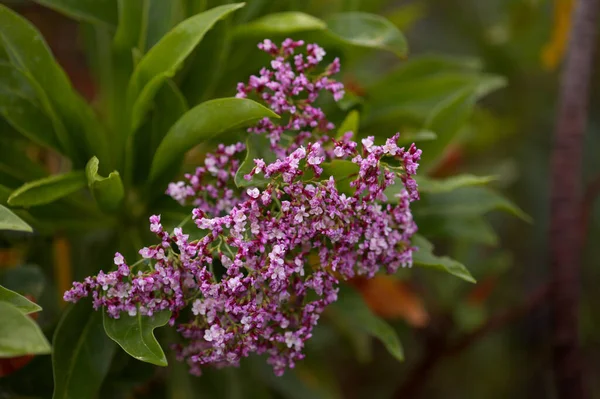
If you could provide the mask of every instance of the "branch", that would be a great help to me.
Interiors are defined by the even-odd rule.
[[[551,188],[550,253],[553,286],[552,290],[553,296],[552,321],[554,374],[558,398],[585,398],[582,357],[579,346],[578,316],[580,289],[580,264],[583,239],[581,228],[581,207],[582,144],[588,116],[589,85],[593,61],[600,0],[579,0],[573,16],[572,31],[567,59],[561,82],[560,99],[552,160]]]
[[[582,213],[581,227],[581,234],[585,237],[588,232],[589,225],[589,221],[591,217],[594,205],[595,200],[600,194],[600,175],[597,175],[587,187],[584,196],[582,203],[581,209]]]

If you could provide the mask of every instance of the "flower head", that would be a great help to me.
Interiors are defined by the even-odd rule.
[[[183,336],[183,343],[175,346],[178,359],[186,361],[192,374],[200,374],[202,367],[236,365],[251,353],[266,354],[277,376],[304,357],[303,349],[326,306],[337,300],[340,281],[358,276],[373,277],[383,265],[389,273],[412,264],[411,238],[417,229],[409,205],[419,197],[414,179],[421,153],[413,144],[407,149],[398,147],[398,133],[379,146],[371,136],[356,143],[350,131],[337,140],[325,134],[333,127],[321,110],[312,105],[321,90],[330,91],[337,100],[343,92],[342,86],[329,77],[340,70],[337,58],[317,76],[313,71],[325,57],[324,49],[309,43],[304,54],[294,54],[305,43],[288,39],[278,46],[266,39],[258,47],[273,56],[270,69],[264,68],[246,84],[238,84],[238,97],[256,93],[275,111],[289,114],[289,122],[279,127],[266,118],[251,129],[251,134],[268,134],[278,157],[272,162],[255,158],[253,170],[243,178],[250,180],[260,173],[268,183],[260,187],[238,188],[232,183],[240,165],[240,154],[246,149],[243,144],[219,145],[214,153],[207,154],[203,164],[183,180],[169,184],[167,194],[183,205],[193,205],[191,215],[195,227],[166,229],[159,215],[150,216],[150,231],[156,234],[160,243],[140,249],[141,268],[136,273],[119,252],[114,257],[115,270],[87,278],[65,293],[64,299],[73,302],[92,294],[95,309],[104,307],[112,318],[137,315],[150,316],[161,311],[171,311],[170,323]],[[339,158],[351,166],[347,175],[338,176],[330,161]],[[385,191],[392,186],[399,188],[396,200],[388,204]],[[284,147],[281,134],[291,134]]]

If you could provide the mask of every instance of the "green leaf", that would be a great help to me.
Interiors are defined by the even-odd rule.
[[[300,12],[290,11],[285,12],[269,14],[246,24],[240,25],[235,29],[234,34],[238,37],[256,36],[263,37],[269,37],[275,35],[288,35],[301,32],[327,29],[327,24],[323,21],[310,15]]]
[[[120,207],[124,198],[124,187],[118,171],[111,172],[108,177],[103,177],[98,174],[99,159],[96,157],[91,158],[86,167],[87,182],[91,192],[102,211],[109,213],[117,211]]]
[[[118,25],[113,40],[115,48],[119,51],[123,51],[128,59],[131,60],[132,55],[131,53],[132,49],[136,48],[141,51],[145,50],[144,42],[146,37],[145,26],[147,23],[149,8],[149,4],[148,0],[117,0],[118,18]]]
[[[30,354],[48,354],[52,351],[50,345],[42,332],[36,322],[11,303],[5,302],[0,300],[0,318],[2,321],[0,324],[0,358],[7,357],[15,357]]]
[[[26,223],[22,220],[10,210],[4,206],[0,205],[0,230],[8,230],[29,232],[33,231],[31,227]]]
[[[40,105],[38,100],[36,91],[25,74],[14,66],[8,62],[0,61],[0,86],[5,90],[13,92],[16,95],[31,102],[34,106],[39,107]]]
[[[0,302],[8,303],[16,307],[20,311],[24,314],[28,314],[38,312],[42,310],[40,306],[21,295],[0,285]]]
[[[246,155],[244,160],[238,169],[235,176],[235,183],[237,187],[249,187],[247,186],[263,187],[267,185],[270,179],[265,178],[263,173],[252,176],[251,180],[244,179],[244,176],[250,173],[255,166],[254,159],[263,159],[268,164],[274,162],[276,158],[270,146],[270,139],[264,135],[260,134],[249,134],[246,143]]]
[[[429,237],[439,237],[452,240],[474,243],[491,246],[497,246],[499,240],[497,235],[488,221],[482,216],[472,216],[468,217],[447,215],[437,215],[428,217],[418,216],[416,221],[421,232]]]
[[[339,127],[337,132],[336,139],[340,139],[345,133],[349,132],[353,132],[353,137],[357,138],[360,121],[360,113],[356,110],[352,110],[346,117],[342,123]]]
[[[398,141],[398,145],[410,145],[408,144],[424,141],[429,141],[437,139],[437,135],[433,132],[425,130],[418,130],[420,131],[403,133],[400,137]]]
[[[109,370],[116,348],[114,342],[106,335],[102,326],[102,314],[92,309],[91,301],[87,299],[79,302],[66,311],[55,332],[53,340],[53,352],[52,359],[54,375],[54,390],[53,399],[91,399],[96,398],[101,385]]]
[[[425,176],[415,177],[418,184],[419,192],[426,193],[442,193],[452,191],[460,188],[472,186],[485,185],[497,179],[495,176],[476,176],[468,174],[463,174],[450,177],[443,179],[433,179]]]
[[[480,71],[483,67],[482,63],[478,58],[458,57],[436,54],[426,54],[414,56],[408,61],[401,64],[369,88],[376,93],[388,89],[392,85],[422,78],[439,74],[446,74],[458,72],[472,74]]]
[[[0,171],[9,175],[17,179],[22,183],[31,180],[44,177],[48,174],[41,165],[31,160],[25,152],[30,143],[17,143],[13,141],[4,140],[0,139]],[[0,127],[1,132],[2,127]]]
[[[206,35],[193,52],[186,62],[185,71],[181,73],[185,75],[183,82],[179,85],[190,105],[196,105],[202,102],[213,98],[221,81],[228,73],[227,69],[230,65],[229,59],[230,59],[232,47],[232,29],[233,21],[230,19],[226,19],[213,27]],[[211,54],[211,57],[206,57],[205,54]]]
[[[31,140],[43,146],[55,149],[61,152],[61,146],[54,132],[54,126],[52,121],[47,115],[38,99],[35,87],[26,75],[12,65],[0,62],[0,113],[12,127]]]
[[[86,186],[86,179],[84,171],[74,171],[64,174],[56,175],[30,182],[25,184],[13,192],[8,199],[8,204],[12,206],[28,207],[48,204],[75,192],[78,191]]]
[[[413,253],[413,262],[415,265],[440,270],[460,278],[468,282],[475,283],[476,281],[464,265],[457,261],[445,256],[436,256],[433,252],[434,246],[426,239],[419,235],[415,235],[412,240],[414,245],[419,249]]]
[[[235,98],[223,98],[205,102],[193,108],[182,116],[172,127],[158,147],[151,166],[150,177],[151,181],[157,178],[169,167],[182,158],[186,151],[200,143],[227,131],[252,125],[265,117],[278,118],[277,114],[252,100]]]
[[[127,99],[131,112],[130,132],[134,132],[140,125],[155,94],[167,78],[173,77],[185,59],[202,39],[208,30],[212,28],[218,21],[244,5],[243,3],[220,6],[194,16],[180,23],[160,40],[140,61],[134,71],[127,89]]]
[[[424,196],[421,201],[415,203],[414,212],[416,216],[430,216],[435,215],[444,216],[446,215],[468,217],[479,216],[494,210],[501,210],[512,214],[527,222],[531,222],[531,218],[517,206],[512,202],[496,192],[486,187],[463,187],[454,191]]]
[[[95,152],[103,159],[108,159],[106,137],[92,110],[83,99],[72,87],[66,74],[55,60],[41,33],[27,20],[4,6],[0,4],[0,39],[13,65],[23,72],[34,87],[45,112],[52,120],[55,132],[63,150],[74,162],[75,166],[82,166]]]
[[[475,100],[505,84],[505,80],[499,76],[480,73],[481,65],[478,60],[450,57],[431,56],[427,55],[413,58],[366,89],[369,100],[369,112],[365,114],[363,124],[367,126],[375,125],[379,129],[383,127],[397,128],[399,124],[423,130],[425,124],[440,107],[451,98],[468,89],[472,89]]]
[[[117,23],[117,9],[115,0],[33,0],[36,2],[74,19],[83,22],[104,25],[110,28],[116,27]]]
[[[108,336],[113,340],[130,355],[136,359],[141,361],[151,363],[160,366],[167,366],[167,360],[163,351],[160,345],[154,336],[154,329],[165,325],[169,320],[171,316],[171,311],[162,311],[157,313],[150,317],[139,314],[132,317],[123,312],[118,320],[110,317],[103,311],[104,328]]]
[[[423,144],[419,148],[423,150],[422,163],[431,164],[438,159],[449,143],[454,139],[456,135],[471,115],[476,101],[475,90],[474,88],[469,87],[448,98],[435,107],[425,124],[425,128],[436,133],[438,137],[435,141]]]
[[[145,51],[153,46],[170,30],[185,18],[185,7],[182,3],[182,0],[173,0],[169,1],[159,0],[145,0],[149,3],[146,39],[146,48],[139,48],[144,51]]]
[[[19,97],[13,93],[0,88],[0,113],[10,125],[26,137],[36,143],[49,148],[55,149],[62,153],[61,145],[57,141],[53,134],[54,127],[51,120],[40,110],[24,99]]]
[[[189,109],[188,105],[185,98],[177,86],[172,80],[168,80],[158,93],[156,100],[156,111],[153,115],[152,130],[150,141],[150,155],[153,156],[156,150],[169,130]]]
[[[378,15],[359,12],[349,12],[345,13],[335,14],[326,21],[329,32],[335,37],[343,42],[362,47],[380,49],[390,51],[401,57],[405,57],[408,51],[408,46],[404,35],[388,20]]]
[[[475,243],[492,246],[497,246],[499,241],[498,236],[491,225],[483,217],[467,218],[451,218],[445,217],[441,227],[447,238],[469,241]]]
[[[181,92],[173,81],[169,78],[156,95],[154,103],[154,109],[152,113],[151,118],[144,126],[149,125],[149,133],[136,135],[134,139],[138,140],[134,144],[130,157],[133,162],[133,181],[134,185],[143,185],[147,182],[153,157],[159,145],[162,141],[167,133],[179,118],[189,110],[187,103]],[[163,195],[164,188],[168,181],[159,180],[153,181],[151,186],[146,186],[147,192],[151,195]],[[179,165],[175,164],[172,169],[177,172]]]
[[[400,361],[404,361],[404,353],[399,339],[393,328],[383,320],[375,315],[369,308],[359,293],[355,290],[349,287],[342,287],[338,295],[338,301],[332,305],[333,310],[335,311],[349,323],[350,323],[357,329],[365,332],[381,341],[391,355]]]
[[[347,160],[333,160],[329,162],[325,162],[320,165],[323,169],[321,177],[322,180],[332,176],[334,177],[336,184],[336,188],[342,193],[349,195],[353,195],[355,191],[355,188],[350,186],[350,184],[357,176],[360,168],[357,164]]]

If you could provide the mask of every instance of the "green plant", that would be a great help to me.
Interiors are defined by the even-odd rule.
[[[441,270],[473,283],[475,279],[460,262],[434,254],[430,240],[462,237],[493,243],[498,239],[482,215],[499,208],[527,220],[521,210],[485,185],[494,178],[463,175],[442,179],[429,176],[442,164],[451,144],[464,139],[461,132],[472,123],[477,100],[506,84],[502,78],[482,72],[477,62],[435,55],[409,58],[405,38],[395,24],[380,16],[357,11],[343,12],[354,2],[340,2],[339,10],[320,10],[307,4],[302,11],[283,3],[258,1],[222,5],[191,1],[85,1],[43,0],[37,1],[79,21],[90,65],[96,79],[99,100],[91,106],[76,92],[35,27],[10,9],[0,5],[0,113],[5,121],[0,149],[0,202],[12,209],[0,208],[0,228],[37,232],[31,240],[20,234],[6,235],[13,245],[27,244],[40,264],[49,264],[47,236],[70,241],[74,271],[58,259],[53,291],[67,290],[60,272],[75,280],[108,269],[115,250],[131,259],[151,238],[147,231],[148,216],[161,213],[164,225],[172,229],[187,219],[187,212],[164,194],[167,184],[195,163],[190,159],[222,142],[246,141],[244,129],[265,117],[278,118],[274,112],[252,100],[233,98],[236,83],[255,73],[266,60],[253,49],[265,37],[276,39],[290,36],[320,43],[329,54],[341,57],[348,96],[338,104],[329,99],[320,104],[342,133],[352,130],[358,138],[374,136],[379,142],[398,130],[402,144],[417,143],[423,154],[418,180],[422,199],[413,206],[420,233],[412,242],[421,249],[415,253],[414,265]],[[152,332],[168,322],[165,316],[107,321],[84,301],[46,321],[45,333],[53,333],[52,366],[55,384],[24,388],[16,377],[10,388],[46,397],[51,389],[55,398],[93,398],[100,389],[104,398],[124,385],[126,390],[152,379],[153,371],[139,366],[139,375],[130,376],[121,363],[133,364],[118,352],[114,340],[134,358],[164,367],[168,361]],[[366,306],[361,296],[346,288],[331,313],[331,325],[356,344],[374,336],[381,340],[396,359],[404,358],[396,331]],[[15,328],[1,357],[48,353],[48,345],[33,322],[22,314],[38,309],[11,290],[0,298],[0,315],[22,323],[32,338],[25,341]],[[252,389],[299,397],[317,395],[291,373],[276,381],[258,365],[235,375],[240,381],[257,375],[265,383]],[[172,397],[193,397],[193,383],[171,361],[168,389]],[[30,148],[39,149],[61,161],[59,170],[50,171],[26,153]],[[370,66],[384,51],[403,61],[391,69],[380,63]],[[269,151],[265,144],[248,142],[249,161]],[[49,374],[49,363],[38,359],[30,367],[32,373]],[[351,175],[340,162],[328,174],[336,177]],[[433,281],[450,297],[455,283]],[[398,186],[391,186],[386,193],[392,203]],[[235,178],[238,186],[248,185],[241,178]],[[338,179],[338,189],[343,190],[344,181]],[[172,336],[158,339],[173,343]],[[46,300],[54,304],[56,295]]]

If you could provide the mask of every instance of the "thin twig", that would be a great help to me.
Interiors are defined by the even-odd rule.
[[[552,163],[550,236],[549,240],[552,277],[553,282],[552,293],[553,304],[552,311],[553,359],[555,381],[558,398],[578,399],[586,397],[584,382],[582,357],[579,344],[578,316],[579,310],[581,253],[583,246],[583,238],[581,227],[582,184],[581,180],[583,139],[588,117],[589,88],[590,84],[596,38],[600,0],[578,0],[573,16],[571,37],[565,66],[562,77]]]

